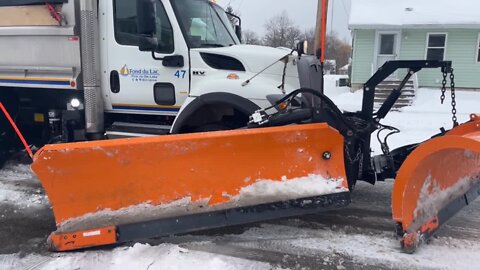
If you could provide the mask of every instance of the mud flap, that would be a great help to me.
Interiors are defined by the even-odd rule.
[[[442,137],[435,138],[420,145],[405,161],[399,171],[393,188],[392,207],[393,218],[398,224],[398,233],[403,237],[401,244],[405,252],[410,253],[414,252],[418,245],[433,235],[439,228],[459,211],[480,195],[480,119],[475,115],[471,115],[472,121],[455,128]]]
[[[92,142],[46,146],[36,154],[32,167],[46,191],[55,215],[57,230],[51,237],[51,241],[80,235],[84,233],[114,227],[121,232],[129,223],[140,230],[149,222],[168,221],[168,230],[175,233],[195,230],[195,215],[205,219],[232,216],[236,218],[236,222],[222,221],[222,224],[242,224],[241,213],[250,214],[245,216],[245,223],[264,219],[255,205],[268,210],[268,218],[292,216],[304,213],[286,206],[278,207],[278,202],[292,202],[298,210],[300,205],[308,203],[309,214],[324,208],[346,206],[350,201],[344,166],[344,148],[343,137],[334,129],[325,124],[313,124],[249,130],[243,130]],[[119,236],[103,238],[97,235],[98,242],[93,238],[83,240],[77,248],[74,243],[66,249],[64,243],[53,243],[55,250],[65,250],[106,244],[123,238]],[[156,233],[149,233],[148,237],[162,235],[161,228],[165,228],[165,224],[160,224]],[[343,194],[341,203],[335,201],[333,194]],[[211,227],[215,225],[209,220],[203,222]],[[196,229],[206,229],[204,225]]]

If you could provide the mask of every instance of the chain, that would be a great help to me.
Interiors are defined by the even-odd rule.
[[[362,152],[360,148],[358,148],[358,150],[356,154],[355,158],[352,158],[350,154],[350,148],[346,145],[345,147],[346,151],[345,151],[348,161],[353,164],[354,163],[360,160],[362,156]]]
[[[455,79],[454,71],[455,70],[451,69],[450,78],[451,95],[452,103],[451,101],[452,109],[452,119],[454,126],[454,127],[458,126],[458,120],[456,115],[457,113],[456,104],[457,106],[456,98]]]
[[[441,99],[441,104],[444,104],[446,92],[447,78],[447,69],[445,68],[444,67],[443,72],[442,88],[441,91],[442,92]]]

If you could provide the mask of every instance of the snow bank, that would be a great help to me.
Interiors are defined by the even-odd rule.
[[[16,255],[12,256],[0,256],[0,268],[13,269],[23,268],[28,269],[51,270],[66,269],[64,270],[75,269],[85,270],[92,269],[98,269],[121,270],[128,269],[171,270],[185,269],[206,270],[220,269],[225,270],[250,269],[256,270],[271,269],[275,269],[270,264],[225,256],[211,254],[189,250],[175,245],[165,244],[153,247],[147,244],[136,244],[132,247],[118,248],[110,252],[92,252],[88,251],[80,253],[59,254],[56,258],[41,257],[33,258],[27,257],[21,260],[28,262],[26,264],[19,260]],[[33,266],[29,265],[28,261],[34,262]]]
[[[117,210],[106,209],[79,217],[70,219],[57,225],[58,231],[63,232],[76,231],[109,226],[113,224],[127,224],[157,219],[182,216],[254,205],[265,203],[270,203],[295,199],[299,199],[346,191],[348,190],[342,187],[343,179],[326,179],[317,175],[308,175],[310,176],[295,179],[269,180],[260,179],[244,187],[240,190],[238,195],[232,195],[225,193],[221,195],[231,200],[227,203],[216,205],[209,205],[209,199],[205,199],[193,202],[191,197],[186,197],[176,201],[167,204],[157,205],[153,205],[149,202]],[[245,179],[246,183],[250,182],[250,179]]]
[[[401,133],[390,137],[388,141],[390,146],[391,150],[406,145],[422,142],[439,133],[442,126],[449,130],[452,126],[451,103],[449,92],[447,93],[445,103],[441,105],[440,101],[441,89],[426,88],[420,88],[417,92],[413,104],[398,111],[391,111],[381,123],[399,128]],[[470,91],[456,91],[457,109],[457,115],[459,123],[463,123],[469,121],[471,113],[479,113],[480,109],[478,103],[480,99],[480,92]],[[360,90],[353,93],[345,92],[340,94],[331,92],[327,93],[341,110],[353,112],[361,110],[363,90]],[[376,132],[372,137],[372,148],[375,154],[380,154],[382,153],[376,137]]]

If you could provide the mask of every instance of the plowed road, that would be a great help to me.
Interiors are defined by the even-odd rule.
[[[395,236],[390,211],[390,198],[392,181],[372,186],[360,183],[353,195],[353,203],[346,209],[295,218],[277,220],[264,223],[204,232],[155,240],[149,244],[153,246],[165,243],[176,245],[189,251],[207,253],[213,256],[222,255],[234,259],[238,258],[265,263],[273,268],[296,269],[480,269],[478,257],[480,253],[480,199],[461,212],[427,245],[422,246],[418,253],[413,255],[401,254],[398,240]],[[55,229],[53,215],[40,185],[29,170],[27,165],[10,164],[0,172],[0,253],[0,269],[14,267],[30,269],[41,269],[54,259],[76,256],[92,256],[116,252],[114,247],[80,253],[53,254],[46,251],[45,243],[47,235]],[[71,265],[72,269],[77,269],[76,265]]]

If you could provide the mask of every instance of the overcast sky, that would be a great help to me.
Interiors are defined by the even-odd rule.
[[[243,28],[262,34],[263,34],[265,21],[275,15],[279,14],[284,10],[286,10],[290,18],[303,30],[315,27],[318,0],[216,0],[220,5],[225,7],[230,4],[236,12],[239,12],[242,18]],[[330,31],[333,24],[333,30],[339,33],[344,39],[350,39],[350,32],[348,29],[348,20],[350,9],[350,4],[351,0],[329,0],[329,6],[328,31]]]

